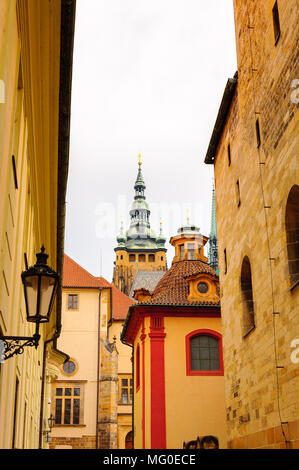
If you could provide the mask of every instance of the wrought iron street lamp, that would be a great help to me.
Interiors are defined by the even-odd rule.
[[[51,443],[51,437],[50,432],[52,431],[46,430],[48,431],[44,431],[43,434],[45,437],[44,441],[47,443]]]
[[[30,267],[25,271],[21,275],[24,288],[27,321],[32,322],[36,324],[36,330],[32,337],[12,336],[0,336],[0,340],[4,343],[4,360],[8,359],[16,354],[23,354],[25,346],[35,346],[37,349],[40,337],[39,330],[40,323],[49,322],[50,315],[54,300],[59,277],[57,273],[50,268],[47,264],[47,260],[48,256],[45,252],[44,246],[41,247],[41,252],[36,255],[37,259],[36,264]]]
[[[50,417],[48,419],[48,424],[51,432],[51,428],[52,429],[54,425],[55,419],[52,413],[51,413]]]

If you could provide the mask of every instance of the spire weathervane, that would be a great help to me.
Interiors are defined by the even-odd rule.
[[[189,225],[189,219],[190,221],[189,214],[189,209],[187,209],[187,225]]]

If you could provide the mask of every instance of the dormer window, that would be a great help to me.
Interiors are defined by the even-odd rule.
[[[198,291],[202,294],[206,294],[208,292],[209,288],[208,284],[205,282],[199,282],[197,286]]]
[[[217,289],[218,278],[216,274],[204,273],[198,273],[185,278],[188,283],[188,300],[193,301],[206,302],[206,301],[218,303],[220,299],[219,298],[219,293]]]

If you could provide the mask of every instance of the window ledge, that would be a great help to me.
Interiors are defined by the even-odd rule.
[[[54,424],[53,428],[68,427],[72,427],[70,428],[77,427],[86,427],[86,424]]]
[[[213,371],[208,371],[201,370],[197,371],[191,370],[192,371],[188,371],[186,375],[189,376],[222,376],[224,375],[224,371],[223,370]]]

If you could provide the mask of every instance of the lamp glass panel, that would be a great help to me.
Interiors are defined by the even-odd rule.
[[[25,284],[27,296],[28,308],[28,312],[27,312],[29,316],[35,316],[37,312],[36,311],[37,305],[38,283],[38,276],[29,276],[25,278]]]
[[[40,309],[39,313],[43,316],[47,316],[50,303],[55,285],[56,280],[52,278],[47,276],[43,276],[41,280],[40,302]]]

